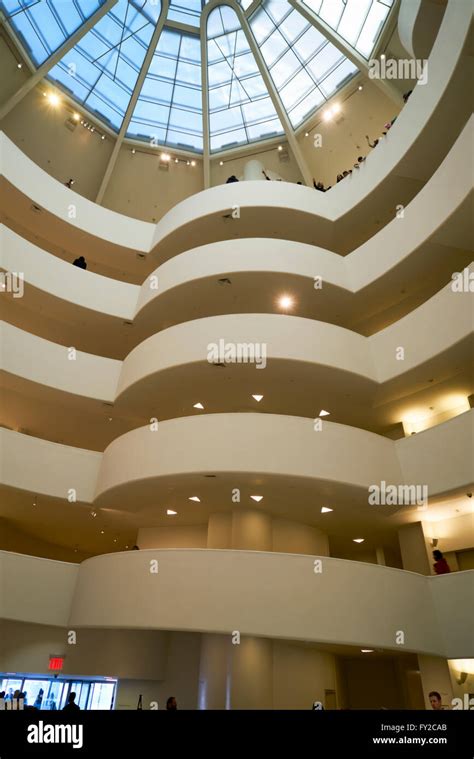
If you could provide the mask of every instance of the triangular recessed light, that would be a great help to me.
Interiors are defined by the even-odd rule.
[[[320,417],[330,415],[330,412],[326,411],[327,410],[322,409],[319,414]]]
[[[263,499],[263,496],[259,495],[252,495],[250,496],[254,501],[259,502]]]
[[[323,507],[325,506],[321,507],[321,513],[326,513],[331,512],[334,510],[328,507]]]
[[[200,502],[200,498],[196,496],[192,496],[191,498],[190,496],[188,500],[194,501],[196,502]]]
[[[375,651],[372,649],[361,649],[361,652],[364,653],[371,653]]]
[[[364,542],[365,539],[363,538],[359,538],[357,539],[353,539],[353,542],[360,543]]]
[[[193,405],[193,407],[197,409],[204,409],[204,405],[203,407],[202,403],[199,402]]]
[[[253,398],[258,402],[259,402],[263,399],[263,395],[252,395]]]
[[[167,509],[167,515],[177,515],[177,512],[173,510],[169,509]]]

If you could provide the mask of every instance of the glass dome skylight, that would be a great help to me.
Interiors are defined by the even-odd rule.
[[[34,68],[44,67],[46,77],[103,124],[125,137],[200,153],[204,148],[204,135],[208,135],[210,152],[260,141],[284,133],[282,121],[285,111],[294,129],[353,77],[358,71],[357,61],[371,56],[394,0],[237,0],[209,5],[207,0],[0,0],[0,11]]]

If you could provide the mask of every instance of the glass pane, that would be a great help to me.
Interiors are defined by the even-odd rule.
[[[211,149],[216,150],[225,146],[247,143],[258,138],[260,134],[276,130],[280,135],[283,131],[273,104],[243,30],[237,30],[238,20],[235,13],[230,7],[226,7],[225,18],[223,12],[224,6],[215,8],[209,15],[208,24],[208,56],[209,112]],[[275,121],[280,125],[275,128]],[[267,122],[272,124],[271,130]],[[214,37],[209,38],[210,32]]]
[[[59,83],[68,89],[78,101],[96,113],[118,132],[120,128],[134,88],[154,29],[154,23],[141,9],[133,0],[118,0],[117,4],[103,17],[49,73],[49,78]]]
[[[89,701],[89,709],[94,710],[108,710],[112,709],[115,690],[115,683],[108,683],[96,682],[91,684],[91,695]]]
[[[314,13],[342,38],[368,60],[371,56],[380,33],[387,19],[393,4],[392,0],[302,0]]]
[[[0,0],[0,9],[7,18],[7,22],[12,29],[19,37],[34,63],[39,66],[48,58],[94,13],[100,8],[103,0],[79,0],[67,2],[63,0],[42,0],[38,2],[34,0]]]
[[[202,149],[202,99],[200,53],[199,39],[188,34],[165,28],[160,37],[136,104],[128,130],[128,136],[157,141],[161,144],[176,145],[183,142],[181,132],[186,132],[184,143],[195,150]]]

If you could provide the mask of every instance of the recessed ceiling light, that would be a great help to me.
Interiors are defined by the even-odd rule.
[[[76,112],[73,115],[73,120],[77,122],[80,120],[80,114]]]
[[[370,649],[361,649],[361,652],[364,653],[371,653],[375,651],[371,649]]]
[[[131,151],[132,155],[135,155],[136,154],[136,150],[134,147]]]
[[[219,163],[220,166],[223,166],[224,164],[223,160],[222,162],[221,160]]]
[[[385,54],[381,54],[380,58],[382,59],[382,60],[386,58],[386,55]]]
[[[326,411],[327,410],[322,409],[319,414],[319,417],[324,416],[330,415],[330,412]]]
[[[191,165],[192,167],[196,166],[196,161],[194,160],[191,161]]]
[[[112,540],[114,541],[112,542],[117,543],[117,539],[116,538]]]
[[[250,496],[254,501],[259,502],[263,499],[263,496],[259,495],[252,495]]]
[[[95,511],[91,511],[90,516],[94,518],[97,517],[97,512]]]
[[[359,85],[358,88],[359,91],[362,91],[363,89],[363,85]]]
[[[323,506],[321,509],[321,513],[326,513],[331,512],[334,510],[328,507]]]
[[[102,530],[101,529],[100,534],[105,534],[105,532],[106,531]]]
[[[260,402],[262,400],[264,396],[262,395],[252,395],[253,398],[258,402]]]
[[[129,548],[128,544],[127,546],[126,544],[125,549],[128,550]]]
[[[280,308],[287,310],[293,307],[293,300],[290,296],[284,295],[280,297],[278,301]]]
[[[101,138],[101,140],[105,140],[105,135],[102,135]]]
[[[326,121],[326,122],[331,120],[333,116],[332,110],[330,108],[323,113],[323,120]]]
[[[171,156],[170,155],[166,153],[162,153],[160,157],[163,162],[169,162],[171,158]]]
[[[20,69],[22,68],[22,63],[19,62],[17,65],[17,68]]]
[[[193,408],[194,408],[202,410],[204,409],[204,405],[203,407],[202,403],[199,402],[195,404],[194,403]]]
[[[110,422],[114,419],[112,417],[108,417],[108,421]]]
[[[174,161],[176,163],[174,164],[178,164],[179,163],[179,159],[177,158],[176,157]]]
[[[305,135],[303,136],[308,137],[309,136],[309,132],[305,132]]]
[[[341,107],[340,103],[334,103],[332,107],[332,112],[333,114],[337,114],[340,113],[341,109]]]
[[[173,510],[169,509],[168,508],[166,514],[170,516],[175,515],[177,515],[177,512]]]
[[[196,502],[200,502],[200,498],[196,496],[192,496],[191,498],[190,496],[188,500],[194,501]]]
[[[56,93],[52,92],[51,92],[49,93],[48,93],[47,97],[49,104],[55,107],[59,106],[60,102],[61,102],[59,97]]]
[[[353,539],[353,542],[360,543],[364,542],[365,539],[363,538],[356,538],[358,539]]]

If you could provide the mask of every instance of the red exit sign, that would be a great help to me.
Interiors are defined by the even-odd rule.
[[[49,661],[49,670],[52,671],[61,671],[63,667],[65,657],[57,656],[50,656]]]

